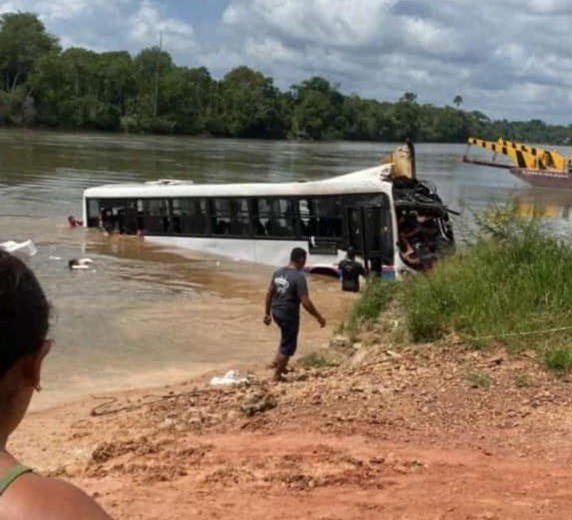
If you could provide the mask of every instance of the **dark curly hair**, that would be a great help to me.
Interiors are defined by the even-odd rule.
[[[50,305],[33,271],[20,259],[0,249],[0,379],[21,358],[38,350],[47,334],[49,326]]]

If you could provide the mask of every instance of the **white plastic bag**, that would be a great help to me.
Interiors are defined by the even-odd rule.
[[[248,381],[247,377],[241,377],[238,371],[230,370],[223,376],[216,376],[211,379],[210,385],[216,386],[229,385],[240,383]]]

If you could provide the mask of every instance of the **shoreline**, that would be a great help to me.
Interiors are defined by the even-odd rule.
[[[120,396],[139,393],[167,387],[181,385],[191,380],[199,380],[211,375],[217,375],[221,372],[233,369],[244,370],[239,364],[225,362],[204,363],[190,363],[197,368],[184,369],[180,368],[171,368],[167,382],[160,382],[161,377],[165,374],[164,370],[142,372],[135,375],[128,381],[122,384],[116,384],[106,389],[102,384],[86,382],[85,388],[80,389],[80,395],[69,395],[69,391],[65,390],[52,391],[43,389],[42,394],[34,397],[30,405],[29,414],[41,413],[67,406],[72,406],[98,398],[102,395],[109,394],[113,396]],[[77,384],[73,391],[79,390]]]
[[[154,261],[153,272],[170,268],[175,282],[184,287],[176,294],[130,304],[128,308],[119,307],[117,313],[109,312],[105,324],[105,329],[113,331],[112,335],[101,338],[101,333],[84,343],[81,335],[65,336],[88,314],[72,309],[61,316],[53,331],[56,341],[55,349],[46,360],[43,373],[43,392],[32,401],[31,411],[38,411],[87,398],[91,395],[173,384],[213,372],[255,366],[262,360],[270,362],[280,334],[275,324],[269,327],[262,324],[262,306],[271,268],[192,252],[183,248],[166,248],[146,243],[145,258]],[[298,356],[327,345],[334,328],[343,320],[356,295],[341,292],[338,281],[316,276],[310,282],[313,299],[328,317],[329,325],[321,330],[311,317],[303,313]],[[138,247],[140,243],[130,240],[117,241],[125,247]],[[82,360],[81,365],[68,364],[69,355]],[[94,276],[82,276],[75,277],[79,286]],[[58,334],[64,335],[64,344],[60,350],[58,343]],[[210,269],[212,263],[216,263],[216,270]],[[106,267],[102,262],[101,273]]]
[[[320,355],[337,355],[338,366],[295,367],[287,383],[269,384],[271,372],[258,362],[242,369],[253,374],[252,383],[210,388],[209,379],[221,371],[208,372],[175,384],[109,393],[107,401],[95,397],[29,414],[10,442],[9,450],[45,474],[70,480],[89,492],[118,520],[170,520],[192,518],[280,519],[347,520],[390,518],[494,519],[559,520],[567,514],[572,496],[572,415],[571,378],[559,379],[544,371],[528,356],[514,356],[501,349],[474,351],[454,343],[409,345],[402,348],[378,343],[366,344],[352,352],[322,349]],[[476,371],[489,374],[495,383],[489,388],[476,384],[468,375]],[[526,383],[514,378],[527,373]]]

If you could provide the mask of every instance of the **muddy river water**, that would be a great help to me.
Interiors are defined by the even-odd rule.
[[[0,135],[0,241],[33,239],[39,252],[27,260],[34,269],[53,304],[52,336],[56,344],[46,363],[42,392],[34,401],[36,409],[88,395],[98,395],[108,391],[172,383],[206,371],[239,368],[271,358],[277,339],[277,329],[262,325],[263,300],[270,273],[267,267],[186,252],[157,248],[133,237],[103,235],[96,230],[68,229],[65,220],[68,215],[81,215],[81,194],[85,188],[103,183],[154,179],[167,177],[211,182],[300,180],[322,178],[375,164],[396,145],[373,143],[308,143],[199,139],[168,137],[80,134],[1,130]],[[449,206],[463,212],[454,222],[460,238],[471,228],[472,215],[493,203],[502,204],[509,198],[516,200],[523,212],[544,211],[555,234],[572,236],[572,193],[549,190],[534,190],[502,170],[465,165],[459,161],[465,146],[421,144],[417,148],[418,175],[434,182]],[[342,293],[335,279],[310,277],[311,295],[329,323],[323,330],[309,316],[304,317],[299,351],[303,353],[325,344],[351,304],[354,296]],[[69,271],[66,260],[82,256],[95,260],[91,270]]]

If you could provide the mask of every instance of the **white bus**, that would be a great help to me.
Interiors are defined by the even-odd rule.
[[[414,178],[401,177],[393,161],[373,167],[324,180],[304,182],[204,184],[168,179],[140,183],[103,185],[86,189],[83,196],[83,220],[86,227],[100,227],[110,232],[143,235],[149,242],[186,248],[247,261],[275,266],[287,263],[290,250],[297,246],[308,250],[307,270],[313,273],[338,275],[337,265],[349,246],[353,247],[369,269],[388,278],[398,277],[405,271],[422,268],[427,265],[406,253],[400,233],[404,224],[413,215],[430,224],[431,255],[436,258],[455,241],[447,209],[433,187]]]

